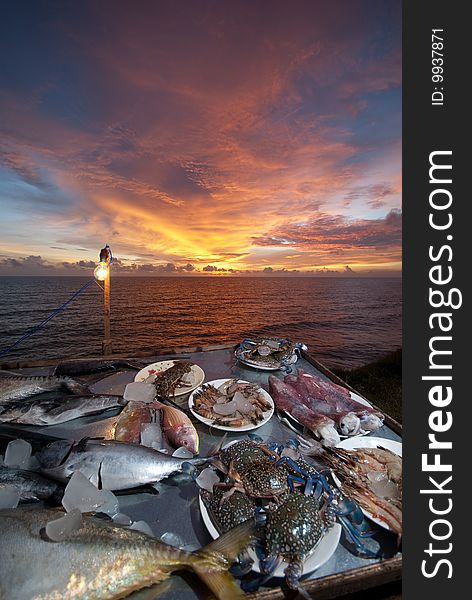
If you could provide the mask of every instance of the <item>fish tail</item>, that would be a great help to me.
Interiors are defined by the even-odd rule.
[[[219,600],[230,600],[245,597],[235,578],[227,571],[238,555],[257,535],[257,528],[255,519],[251,519],[232,529],[194,554],[194,561],[191,566],[216,597]]]
[[[209,458],[217,456],[221,450],[225,442],[227,437],[227,433],[225,433],[223,437],[217,442],[212,446],[209,449],[207,453],[207,457]]]

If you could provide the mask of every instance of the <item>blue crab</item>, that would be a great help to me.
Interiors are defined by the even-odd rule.
[[[280,457],[263,444],[250,440],[242,440],[228,447],[220,452],[220,460],[213,463],[227,476],[227,481],[214,486],[228,491],[222,497],[222,503],[237,490],[253,498],[268,499],[273,500],[278,503],[289,493],[290,487],[289,482],[293,476],[284,468],[280,468],[277,462]]]
[[[213,523],[220,534],[224,533],[247,520],[254,517],[256,509],[256,504],[254,500],[248,496],[240,492],[236,492],[225,502],[221,504],[221,500],[224,493],[222,489],[215,488],[213,494],[207,491],[202,489],[200,495]]]
[[[284,561],[288,564],[284,571],[287,584],[291,589],[297,590],[304,596],[304,591],[300,586],[299,580],[303,573],[303,564],[305,559],[315,548],[327,530],[332,524],[324,521],[321,514],[319,501],[315,497],[296,493],[290,495],[282,505],[268,514],[265,530],[265,551],[266,555],[261,561],[261,571],[271,577],[277,567]]]
[[[256,504],[254,500],[246,495],[236,491],[227,501],[222,503],[223,490],[215,488],[213,494],[204,489],[200,490],[200,495],[204,504],[207,509],[210,519],[220,535],[228,531],[246,521],[255,517],[256,513]],[[252,568],[254,562],[245,548],[238,556],[237,564],[232,567],[233,574],[240,576],[247,574]]]

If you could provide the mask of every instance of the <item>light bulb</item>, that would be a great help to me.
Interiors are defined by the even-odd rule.
[[[105,263],[99,263],[99,265],[95,268],[94,273],[94,277],[99,281],[103,281],[107,278],[108,269],[105,265]]]

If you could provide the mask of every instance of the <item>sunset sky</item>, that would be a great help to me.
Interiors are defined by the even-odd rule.
[[[309,274],[398,274],[401,268],[401,5],[400,1],[310,0],[51,1],[3,3],[0,34],[0,274],[89,274],[101,247],[108,241],[115,255],[115,272],[138,274],[285,274],[294,270]]]

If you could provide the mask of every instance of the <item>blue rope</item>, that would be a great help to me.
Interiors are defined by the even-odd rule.
[[[92,284],[95,282],[95,279],[91,279],[75,293],[73,295],[70,299],[65,302],[59,307],[54,310],[47,318],[37,325],[31,328],[22,336],[15,342],[10,346],[0,352],[0,357],[1,357],[7,354],[22,342],[30,337],[39,330],[43,327],[52,319],[65,309],[68,305]]]

